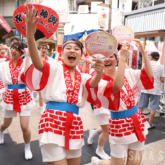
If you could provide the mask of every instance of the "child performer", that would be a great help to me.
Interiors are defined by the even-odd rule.
[[[11,59],[11,55],[10,48],[9,49],[6,45],[0,44],[0,63],[5,61],[9,61]],[[1,80],[0,81],[0,96],[1,94],[0,100],[3,98],[5,90],[4,86]]]
[[[83,127],[81,119],[78,115],[79,107],[83,107],[85,103],[86,97],[92,98],[85,91],[97,86],[100,80],[102,75],[103,63],[100,59],[95,59],[94,67],[97,74],[96,73],[92,79],[90,75],[81,73],[76,70],[76,66],[81,58],[83,51],[83,47],[82,43],[77,40],[73,39],[66,41],[63,46],[63,63],[56,61],[50,61],[46,62],[41,60],[36,46],[34,38],[34,34],[36,30],[36,26],[38,19],[38,17],[35,21],[35,9],[33,9],[31,4],[30,11],[26,5],[27,36],[30,55],[34,65],[35,66],[31,65],[26,72],[25,78],[27,85],[34,84],[31,86],[35,86],[36,81],[28,78],[32,70],[32,77],[38,79],[36,74],[36,69],[42,72],[41,80],[36,89],[41,90],[43,100],[46,102],[46,111],[44,111],[39,124],[39,137],[43,160],[44,162],[48,162],[49,165],[80,165],[81,149],[84,143],[83,140]],[[124,81],[124,64],[121,63],[120,70],[123,75],[123,78],[120,74],[117,75],[118,81]],[[107,81],[103,81],[102,88],[102,92],[109,87]],[[115,91],[119,91],[121,89],[122,85],[120,87],[116,87]]]
[[[146,67],[141,70],[137,70],[127,69],[125,71],[124,84],[122,89],[111,98],[102,98],[98,95],[97,95],[103,107],[109,109],[111,113],[111,117],[109,121],[109,137],[111,152],[111,161],[107,160],[100,160],[96,157],[92,157],[92,165],[125,165],[125,160],[127,155],[127,160],[126,165],[140,165],[142,158],[142,151],[144,150],[144,146],[145,138],[148,132],[149,125],[147,121],[141,112],[137,109],[138,95],[139,91],[143,89],[149,89],[153,88],[153,75],[150,63],[147,55],[140,41],[139,40],[135,40],[138,50],[142,53],[144,60],[144,66]],[[104,72],[102,79],[109,81],[113,81],[116,75],[116,71],[115,67],[117,62],[114,54],[104,61],[105,65]],[[110,102],[109,107],[105,103],[106,99]],[[136,159],[136,154],[139,154],[139,159]],[[120,54],[120,59],[123,58]],[[120,65],[120,60],[119,64]]]
[[[91,145],[93,142],[94,137],[99,134],[98,142],[98,146],[96,150],[96,154],[102,159],[110,159],[110,156],[105,153],[104,149],[103,149],[106,142],[109,136],[109,122],[110,114],[109,110],[104,108],[101,105],[101,103],[98,99],[97,101],[97,105],[93,105],[94,109],[94,114],[96,115],[98,122],[100,126],[98,129],[94,129],[89,131],[89,136],[87,140],[88,145]],[[93,64],[92,57],[93,59],[98,58],[104,60],[105,58],[106,57],[100,54],[96,54],[96,55],[91,56],[93,57],[88,56],[85,58],[84,56],[83,60],[84,62],[92,65]],[[91,75],[93,75],[95,74],[93,69],[91,69]],[[129,51],[128,52],[129,54]]]
[[[40,56],[43,61],[52,61],[55,59],[51,59],[53,58],[47,56],[48,49],[48,45],[44,44],[43,43],[40,47],[40,54],[41,52]],[[39,96],[39,108],[41,112],[42,115],[44,111],[44,104],[41,96],[41,92],[38,92]]]
[[[0,77],[5,86],[7,86],[7,90],[5,91],[5,95],[3,99],[2,105],[4,110],[4,120],[0,127],[0,144],[4,144],[4,130],[8,128],[10,125],[14,116],[15,118],[19,112],[20,119],[20,123],[23,134],[23,136],[25,143],[25,159],[27,160],[32,158],[32,154],[30,148],[30,141],[31,133],[29,127],[29,120],[31,112],[31,108],[34,104],[32,100],[29,92],[26,88],[26,86],[23,82],[24,70],[25,63],[21,57],[24,52],[24,48],[23,43],[19,42],[15,42],[11,47],[11,49],[12,59],[8,62],[4,62],[0,63]]]

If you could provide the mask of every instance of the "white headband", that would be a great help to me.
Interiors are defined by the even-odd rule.
[[[68,44],[73,43],[77,45],[78,45],[77,42],[73,41],[67,41],[67,42],[63,44],[62,48],[64,49],[64,47]]]

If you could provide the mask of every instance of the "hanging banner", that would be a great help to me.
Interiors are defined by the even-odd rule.
[[[98,9],[98,13],[99,19],[98,23],[99,29],[101,29],[105,31],[110,29],[108,29],[109,15],[109,9],[110,8],[106,7],[99,6]]]
[[[103,31],[99,32],[101,31],[97,32],[94,32],[88,35],[85,41],[85,48],[88,54],[91,56],[95,54],[101,54],[105,56],[106,57],[108,57],[114,53],[117,48],[118,44],[116,38],[112,35],[109,33],[107,33]]]
[[[0,25],[9,33],[11,30],[12,32],[12,29],[2,16],[0,14]]]

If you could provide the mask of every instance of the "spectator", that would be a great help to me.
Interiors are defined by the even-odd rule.
[[[140,111],[142,112],[144,108],[147,108],[149,103],[149,98],[150,100],[150,104],[151,110],[150,117],[149,121],[150,127],[149,129],[157,127],[152,122],[155,115],[156,110],[159,109],[159,104],[161,92],[160,89],[161,82],[163,83],[165,81],[164,78],[164,66],[159,64],[157,61],[158,61],[160,56],[158,52],[152,52],[150,56],[150,61],[154,77],[154,88],[149,90],[142,90],[141,93],[138,106]]]
[[[11,41],[11,45],[12,45],[20,40],[16,37],[14,37],[12,38],[11,39],[10,43]]]

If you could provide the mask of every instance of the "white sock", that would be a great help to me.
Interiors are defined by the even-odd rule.
[[[40,106],[41,114],[42,115],[45,110],[44,106],[42,106],[41,108]]]
[[[1,130],[0,132],[0,144],[3,144],[4,142],[4,134]]]
[[[96,150],[96,154],[102,159],[104,159],[109,160],[110,158],[111,157],[107,154],[105,152],[103,148],[104,148],[104,146],[102,147],[98,145],[97,149]]]
[[[88,144],[92,144],[93,140],[96,135],[98,135],[97,130],[90,130],[89,132],[89,136],[87,140]]]
[[[26,144],[25,142],[25,158],[26,160],[31,159],[32,159],[33,156],[30,148],[30,143]]]
[[[41,107],[38,101],[38,109],[41,109]]]
[[[94,165],[99,165],[100,159],[96,158],[98,157],[93,156],[91,159],[91,164]]]
[[[31,97],[33,100],[33,92],[30,92]]]
[[[100,151],[103,151],[104,146],[102,147],[98,145],[97,149]]]

